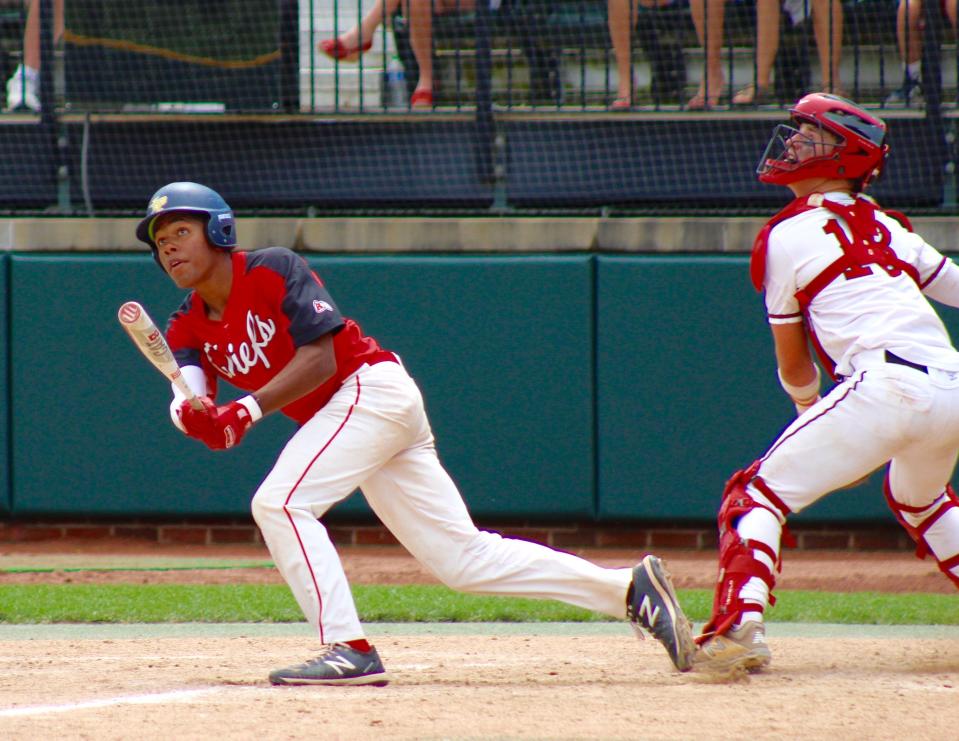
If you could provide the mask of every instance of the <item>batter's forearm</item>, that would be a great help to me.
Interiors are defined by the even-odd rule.
[[[336,362],[331,335],[326,335],[313,343],[300,347],[288,364],[263,386],[253,393],[264,416],[280,409],[310,393],[333,377],[336,371]]]

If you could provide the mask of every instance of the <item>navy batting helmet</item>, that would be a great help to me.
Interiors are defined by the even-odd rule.
[[[191,182],[173,182],[159,189],[150,200],[146,215],[139,223],[136,229],[136,235],[138,239],[148,244],[156,257],[157,249],[154,239],[154,224],[156,219],[164,213],[179,212],[197,214],[206,218],[206,234],[211,244],[218,248],[229,251],[237,245],[234,212],[223,198],[215,191],[203,185]]]

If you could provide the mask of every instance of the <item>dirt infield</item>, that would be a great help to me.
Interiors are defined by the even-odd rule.
[[[271,669],[305,659],[317,646],[307,637],[250,634],[241,636],[37,638],[0,641],[0,738],[123,739],[662,739],[833,739],[839,734],[858,739],[955,739],[959,725],[959,640],[921,637],[904,627],[898,637],[794,637],[769,629],[774,661],[767,673],[720,682],[705,675],[675,673],[659,643],[635,640],[626,626],[605,624],[605,634],[558,635],[485,633],[432,635],[370,632],[392,676],[387,688],[272,688],[265,679]],[[245,548],[173,548],[137,544],[68,548],[41,544],[0,544],[3,567],[28,570],[0,575],[1,581],[279,581],[272,569],[191,569],[210,558],[224,562],[269,560],[264,550]],[[905,554],[787,553],[781,588],[798,589],[952,592],[952,586],[934,567]],[[344,549],[345,569],[354,583],[409,583],[433,581],[406,554],[395,548]],[[709,552],[663,552],[679,588],[710,587],[715,573],[715,556]],[[602,551],[585,554],[606,565],[628,565],[641,554],[623,551]],[[166,566],[192,570],[143,571]]]
[[[959,711],[959,649],[954,640],[774,639],[775,662],[769,672],[732,684],[712,684],[699,675],[675,673],[657,643],[636,641],[626,633],[618,637],[496,636],[394,636],[375,639],[394,680],[386,688],[272,688],[264,681],[268,669],[304,658],[301,638],[232,638],[21,641],[0,643],[0,737],[15,739],[325,739],[828,739],[840,733],[855,739],[955,739]]]

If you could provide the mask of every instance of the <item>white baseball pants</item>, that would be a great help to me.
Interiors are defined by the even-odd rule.
[[[315,626],[323,644],[362,638],[364,634],[338,554],[318,518],[359,487],[373,511],[412,555],[450,588],[477,593],[555,599],[623,619],[632,569],[604,569],[580,558],[547,547],[477,530],[455,485],[438,460],[419,388],[399,363],[383,362],[362,368],[348,378],[326,406],[296,432],[253,497],[252,512],[272,556],[308,621]]]
[[[794,512],[800,511],[831,491],[847,485],[890,461],[890,485],[896,501],[911,506],[929,505],[941,495],[953,472],[959,450],[959,374],[931,369],[928,374],[901,365],[882,363],[857,372],[791,424],[763,457],[759,473],[773,491]]]
[[[758,475],[791,511],[797,513],[826,495],[889,463],[888,482],[894,501],[911,509],[903,515],[913,527],[924,523],[946,499],[944,489],[951,479],[959,450],[959,374],[930,368],[927,374],[911,368],[878,360],[833,388],[830,393],[787,427],[761,460]],[[925,539],[940,564],[959,555],[959,507],[951,507],[925,532]],[[781,523],[766,509],[754,509],[741,518],[735,529],[742,538],[760,540],[779,554]],[[755,577],[744,586],[740,597],[765,606],[768,602],[768,587]],[[762,492],[750,483],[747,491],[759,502],[767,501]],[[756,549],[755,556],[772,568],[772,560]],[[949,570],[959,576],[959,566]]]

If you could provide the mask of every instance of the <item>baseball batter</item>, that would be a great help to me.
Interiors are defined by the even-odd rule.
[[[166,338],[189,383],[203,400],[203,410],[195,411],[175,389],[170,413],[176,427],[215,450],[234,447],[262,416],[280,410],[300,425],[253,497],[251,510],[274,560],[324,647],[314,659],[270,673],[273,684],[387,684],[387,673],[374,647],[366,640],[338,554],[319,518],[359,487],[380,520],[416,558],[449,587],[479,593],[555,599],[630,621],[651,631],[666,648],[677,669],[689,670],[696,644],[661,560],[649,554],[633,568],[602,568],[576,556],[476,529],[452,480],[439,462],[421,393],[397,356],[363,333],[355,321],[343,317],[321,281],[300,256],[282,247],[237,253],[234,213],[218,193],[196,183],[172,183],[156,191],[136,236],[149,245],[157,262],[178,287],[191,291],[169,322]],[[248,393],[220,407],[213,401],[220,378]]]
[[[780,544],[788,515],[801,511],[828,493],[854,483],[886,463],[885,495],[895,516],[917,544],[917,555],[934,557],[943,573],[959,586],[959,503],[950,483],[959,450],[959,357],[943,324],[926,298],[959,307],[959,268],[911,230],[905,216],[881,208],[863,192],[880,171],[888,152],[885,123],[849,100],[817,92],[801,99],[791,111],[796,126],[781,125],[774,133],[757,169],[761,182],[788,186],[796,199],[768,222],[755,241],[750,270],[757,290],[764,290],[781,386],[794,402],[798,416],[760,459],[728,480],[718,518],[720,534],[719,575],[712,616],[698,639],[697,665],[758,670],[772,660],[764,635],[763,618],[780,565]],[[820,374],[809,346],[837,383],[820,399]]]

